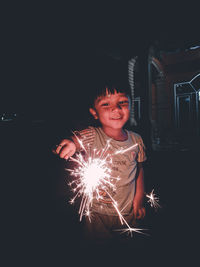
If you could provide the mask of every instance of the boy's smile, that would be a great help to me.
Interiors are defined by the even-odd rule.
[[[90,111],[94,118],[99,120],[105,133],[108,131],[110,132],[115,131],[121,132],[124,125],[128,120],[129,119],[130,111],[130,100],[125,94],[116,92],[113,94],[109,94],[105,96],[102,96],[96,99],[94,104],[94,108],[90,108]]]

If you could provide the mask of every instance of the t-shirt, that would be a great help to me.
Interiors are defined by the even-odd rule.
[[[123,141],[117,141],[113,139],[105,134],[101,127],[96,128],[94,127],[88,127],[88,128],[78,132],[75,132],[79,137],[85,149],[90,153],[95,149],[95,151],[100,151],[99,155],[101,154],[102,150],[106,148],[105,156],[109,153],[112,162],[107,164],[111,170],[110,174],[113,187],[108,185],[105,190],[102,190],[101,199],[94,197],[91,206],[90,210],[103,214],[109,215],[118,216],[116,209],[113,204],[117,202],[117,208],[122,215],[127,215],[131,213],[133,205],[133,200],[135,192],[135,179],[137,168],[137,162],[142,162],[146,160],[145,147],[141,136],[131,131],[126,131],[128,136],[127,140]],[[108,141],[109,143],[109,148],[106,147]]]

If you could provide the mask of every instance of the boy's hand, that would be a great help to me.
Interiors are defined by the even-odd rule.
[[[68,139],[65,139],[60,142],[60,143],[57,147],[55,151],[58,155],[59,153],[59,157],[67,160],[69,157],[73,156],[76,151],[76,145],[72,141]]]
[[[143,205],[143,199],[137,198],[135,196],[133,203],[133,211],[136,219],[143,219],[145,217],[146,213],[145,207]]]

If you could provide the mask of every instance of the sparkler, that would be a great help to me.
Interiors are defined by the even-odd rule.
[[[158,202],[159,202],[159,197],[157,197],[154,193],[154,189],[153,189],[150,194],[146,194],[146,196],[148,199],[148,201],[146,202],[150,203],[150,206],[154,208],[155,208],[156,211],[157,209],[162,207],[160,205]]]
[[[87,153],[85,158],[81,153],[77,153],[76,158],[70,157],[70,160],[77,163],[78,167],[74,169],[67,169],[72,175],[79,178],[68,184],[72,187],[72,191],[76,194],[70,201],[71,204],[73,204],[77,198],[81,197],[81,202],[79,208],[80,220],[81,222],[83,216],[88,216],[89,220],[91,220],[91,214],[90,209],[95,198],[98,202],[103,199],[101,191],[105,192],[110,199],[113,206],[117,214],[122,225],[124,224],[128,227],[125,229],[119,229],[119,231],[128,232],[132,237],[132,232],[142,233],[141,231],[145,229],[134,228],[129,225],[121,213],[117,206],[118,206],[117,202],[113,198],[109,192],[108,187],[115,191],[115,184],[112,182],[115,180],[119,181],[120,177],[111,177],[111,170],[109,167],[112,162],[111,156],[108,152],[110,145],[110,141],[109,139],[105,147],[105,148],[98,152],[96,149],[91,150],[90,148],[86,149],[80,139],[75,135],[76,138],[82,148]],[[115,154],[124,153],[132,149],[138,145],[136,144],[128,148],[116,151]]]
[[[110,186],[114,191],[115,187],[111,180],[115,179],[120,179],[111,176],[111,169],[107,165],[108,162],[112,163],[112,159],[108,159],[109,155],[104,156],[105,152],[105,148],[101,153],[95,150],[89,156],[86,160],[79,152],[76,159],[71,157],[70,159],[75,162],[79,164],[79,166],[73,170],[67,169],[73,175],[79,178],[68,185],[73,186],[73,190],[77,194],[71,199],[70,203],[74,203],[75,199],[82,196],[81,202],[79,210],[80,217],[80,221],[81,221],[83,214],[90,215],[90,208],[95,197],[98,200],[103,199],[101,193],[103,189],[105,191],[107,186]],[[109,147],[109,144],[106,145]]]

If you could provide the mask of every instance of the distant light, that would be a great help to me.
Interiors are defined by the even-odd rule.
[[[194,46],[189,48],[190,50],[194,50],[200,48],[200,46]]]

